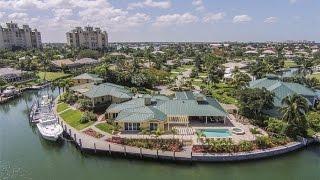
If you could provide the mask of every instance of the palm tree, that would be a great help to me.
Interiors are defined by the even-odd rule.
[[[198,143],[199,139],[201,139],[203,137],[205,137],[204,131],[202,130],[198,131],[196,131],[197,141]]]
[[[173,128],[172,127],[171,133],[173,134],[173,138],[174,140],[174,136],[178,134],[178,133],[177,129]]]
[[[307,123],[305,115],[309,108],[307,100],[303,97],[297,94],[293,94],[292,96],[288,96],[283,99],[282,101],[283,107],[281,108],[282,116],[283,114],[282,119],[288,123],[289,125],[288,129],[291,136],[298,135],[304,135],[307,127]]]

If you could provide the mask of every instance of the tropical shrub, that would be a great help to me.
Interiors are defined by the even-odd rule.
[[[238,151],[243,152],[250,151],[254,150],[255,146],[253,142],[249,141],[241,141],[238,145],[237,147]]]
[[[78,97],[68,92],[64,93],[61,97],[61,101],[69,104],[74,104],[78,99]]]
[[[177,152],[182,151],[183,144],[177,139],[125,139],[117,140],[116,142],[111,139],[108,139],[108,141],[116,143],[119,143],[124,145],[133,146],[141,148],[152,149],[157,149],[165,151],[175,151]]]
[[[286,123],[281,120],[274,118],[269,118],[269,120],[267,122],[267,131],[272,132],[278,134],[282,134],[284,133],[287,126],[287,123]]]
[[[80,99],[76,102],[79,104],[79,109],[83,111],[86,110],[90,110],[92,106],[92,104],[90,100],[88,99]]]
[[[96,121],[97,119],[96,115],[92,112],[90,111],[86,111],[82,116],[80,119],[80,123],[86,123],[90,121]]]
[[[211,152],[220,153],[224,153],[229,152],[227,153],[234,152],[236,148],[235,149],[235,145],[233,141],[229,139],[213,140],[209,139],[211,140],[207,140],[207,144],[209,145],[209,149],[207,149]]]
[[[279,146],[280,145],[284,145],[290,142],[290,139],[288,137],[280,135],[275,135],[277,136],[272,136],[271,138],[272,144]]]
[[[261,134],[261,133],[258,128],[254,127],[256,128],[250,128],[250,132],[253,134]]]
[[[273,144],[271,138],[270,138],[267,136],[258,136],[255,141],[255,142],[258,147],[259,148],[264,149],[273,147]]]
[[[80,119],[80,123],[83,124],[88,123],[90,120],[88,116],[83,115]]]
[[[313,131],[320,132],[320,112],[309,112],[307,115],[307,119],[309,126]]]

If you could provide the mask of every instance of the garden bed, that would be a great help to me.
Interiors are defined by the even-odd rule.
[[[287,144],[291,142],[290,138],[284,137],[272,137],[262,136],[257,138],[255,141],[243,141],[238,144],[234,144],[231,140],[208,140],[205,145],[194,145],[192,148],[192,152],[197,153],[230,153],[245,152],[249,152],[255,150],[262,150],[279,146],[282,146]]]
[[[82,132],[85,133],[87,135],[92,136],[92,137],[100,139],[101,138],[105,136],[97,132],[90,128]]]
[[[184,149],[182,149],[183,145],[179,140],[175,139],[127,139],[118,137],[114,137],[106,141],[110,142],[124,145],[131,146],[148,149],[157,149],[165,151],[171,151],[180,152]]]

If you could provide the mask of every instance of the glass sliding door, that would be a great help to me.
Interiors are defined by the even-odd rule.
[[[125,131],[136,131],[140,130],[140,123],[124,123],[125,127]]]

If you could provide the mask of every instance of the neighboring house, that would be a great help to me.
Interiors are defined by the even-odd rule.
[[[83,74],[82,74],[73,78],[72,77],[72,82],[74,86],[75,86],[88,83],[93,83],[98,84],[102,83],[103,79],[98,77],[98,75],[86,73],[85,73]]]
[[[25,80],[30,78],[32,77],[28,76],[28,72],[20,70],[19,70],[12,68],[0,68],[0,79],[2,79],[9,83],[13,82],[17,82]]]
[[[96,65],[100,63],[100,61],[95,59],[89,58],[81,58],[83,59],[79,59],[75,61],[74,60],[74,64],[78,64],[77,65],[82,67],[83,66],[89,66]]]
[[[246,63],[233,62],[229,62],[222,65],[225,67],[224,80],[229,81],[233,79],[233,71],[237,68],[239,68],[240,71],[245,73],[248,66]]]
[[[119,103],[130,100],[133,96],[133,93],[128,89],[126,87],[110,83],[94,84],[96,83],[85,83],[87,84],[83,84],[75,86],[70,88],[70,90],[74,92],[79,96],[83,96],[91,100],[92,104],[94,108],[98,107],[102,107],[109,104],[114,103]]]
[[[228,114],[219,103],[218,101],[212,98],[204,96],[205,95],[188,91],[186,92],[176,92],[174,98],[170,98],[165,96],[152,96],[147,95],[141,98],[135,98],[129,101],[118,104],[113,104],[108,108],[106,112],[108,119],[115,122],[120,126],[122,131],[137,131],[142,129],[155,130],[159,129],[162,130],[170,130],[174,127],[181,126],[186,127],[194,125],[204,125],[210,123],[218,123],[222,124],[226,122]]]
[[[70,60],[72,59],[68,59],[56,60],[52,61],[52,64],[55,70],[59,70],[63,69],[63,65],[64,66],[70,70],[73,70],[79,68],[94,66],[100,63],[100,62],[101,61],[90,58],[84,58],[74,61]]]
[[[69,69],[74,68],[76,66],[72,60],[70,59],[63,59],[61,60],[57,60],[51,61],[52,65],[55,70],[59,70],[63,69],[64,66]]]
[[[312,67],[312,71],[316,72],[320,72],[320,65],[317,65]]]
[[[308,88],[303,85],[296,83],[292,83],[282,82],[277,76],[273,75],[268,75],[266,78],[260,79],[253,81],[249,84],[250,88],[260,88],[258,89],[265,88],[271,92],[275,94],[274,101],[274,105],[276,109],[283,107],[282,102],[282,101],[285,97],[290,96],[294,94],[297,94],[302,96],[306,98],[310,106],[314,106],[316,102],[317,98],[316,94],[312,89]]]
[[[194,60],[193,59],[185,58],[181,60],[181,64],[184,65],[188,65],[192,64]]]

